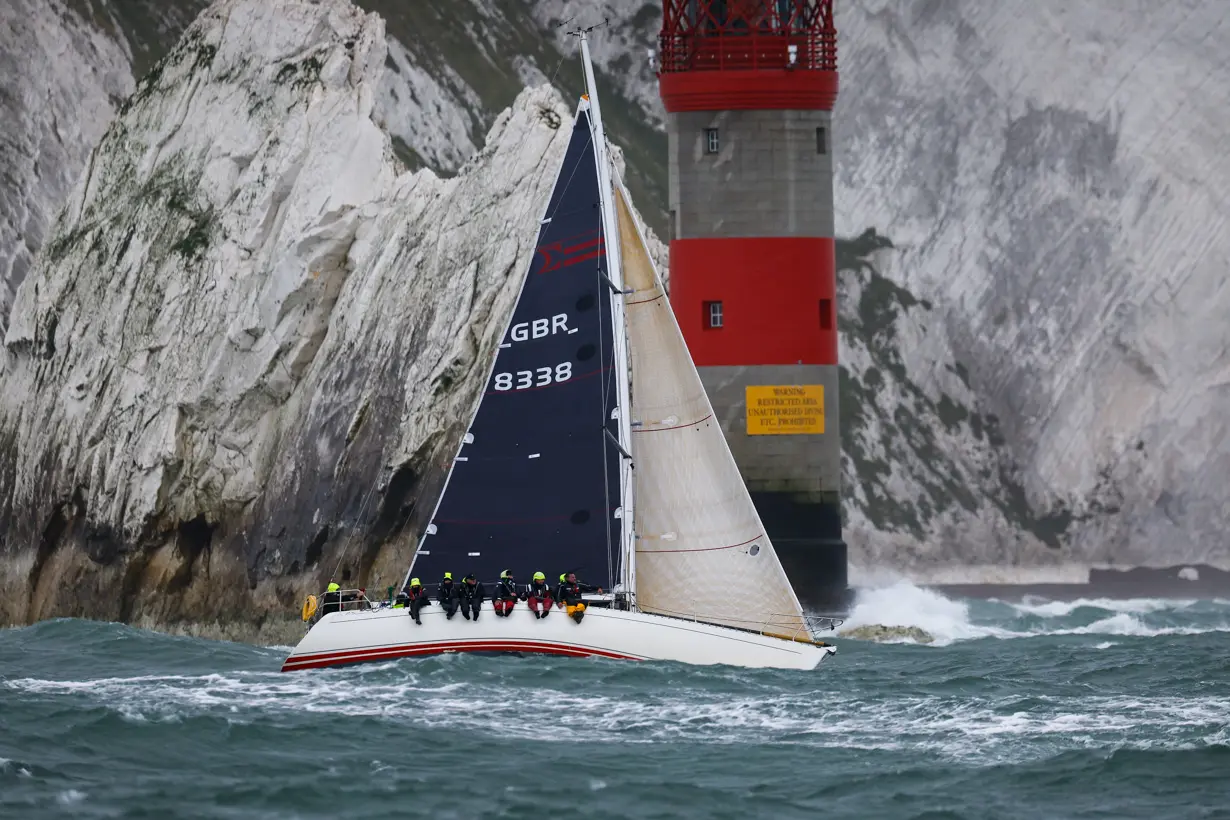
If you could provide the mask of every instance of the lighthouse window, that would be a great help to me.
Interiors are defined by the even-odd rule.
[[[816,150],[817,154],[828,154],[827,130],[823,127],[816,127]]]
[[[715,128],[705,129],[704,133],[705,137],[706,153],[715,154],[719,152],[720,145],[718,129]]]
[[[714,329],[723,327],[723,305],[721,301],[710,301],[704,303],[704,309],[705,327]]]
[[[819,313],[820,329],[826,331],[831,330],[833,325],[832,306],[832,299],[821,299],[819,305]]]

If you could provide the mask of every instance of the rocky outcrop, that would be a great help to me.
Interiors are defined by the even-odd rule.
[[[421,64],[423,60],[396,40],[389,38],[387,67],[377,92],[376,120],[392,136],[395,152],[411,168],[429,167],[438,172],[453,173],[478,149],[470,135],[475,126],[474,113],[484,111],[481,102],[473,90],[446,64],[437,66],[434,72]]]
[[[930,644],[934,642],[934,637],[921,628],[913,626],[864,625],[841,631],[840,635],[844,638],[877,642],[899,643],[910,642],[921,644]]]
[[[133,91],[133,81],[126,49],[87,20],[73,12],[60,0],[8,0],[0,5],[0,117],[0,336],[4,333],[16,290],[25,278],[57,212],[71,188],[85,160],[106,127],[119,101]]]
[[[1219,490],[1230,470],[1225,404],[1230,336],[1220,317],[1230,306],[1230,292],[1221,286],[1230,266],[1230,213],[1220,192],[1230,183],[1230,161],[1215,145],[1230,127],[1230,58],[1223,47],[1230,19],[1221,3],[1129,10],[1108,2],[1041,13],[1028,2],[926,4],[882,1],[841,7],[843,89],[836,120],[838,227],[849,234],[878,228],[880,249],[859,268],[878,295],[855,283],[845,303],[851,404],[872,396],[873,413],[843,417],[852,467],[848,479],[866,565],[896,564],[923,578],[943,566],[1007,567],[1065,562],[1164,565],[1190,561],[1230,565],[1230,512]],[[890,323],[870,308],[880,305],[897,315]]]
[[[373,117],[386,56],[384,22],[342,0],[223,0],[201,15],[166,59],[147,74],[103,137],[33,271],[21,289],[5,341],[0,406],[0,623],[81,614],[209,632],[283,638],[301,596],[334,574],[349,581],[400,577],[425,510],[418,500],[435,496],[511,305],[567,140],[572,108],[548,87],[525,91],[486,136],[485,147],[448,180],[427,170],[405,173]]]

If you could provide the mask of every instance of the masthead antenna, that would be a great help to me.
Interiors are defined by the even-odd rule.
[[[591,32],[597,29],[605,26],[609,24],[609,17],[605,17],[602,22],[586,27],[578,27],[570,30],[566,33],[572,36],[582,37],[583,38]],[[570,22],[574,17],[565,22]],[[560,25],[565,25],[562,22]]]

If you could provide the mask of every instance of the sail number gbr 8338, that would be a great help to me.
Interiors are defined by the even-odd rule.
[[[528,370],[496,372],[493,378],[493,389],[497,391],[521,390],[544,387],[571,379],[573,374],[572,361],[565,361],[554,365],[547,365]],[[509,332],[510,341],[500,347],[511,347],[513,343],[543,338],[561,333],[572,334],[578,332],[573,328],[568,328],[568,314],[562,313],[546,318],[538,318],[530,321],[513,324]]]

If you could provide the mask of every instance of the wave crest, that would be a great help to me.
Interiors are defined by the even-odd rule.
[[[1132,637],[1150,637],[1230,632],[1230,601],[1215,600],[1119,599],[1102,598],[1055,601],[1027,598],[1020,602],[955,600],[902,580],[889,586],[860,590],[853,608],[838,634],[874,625],[921,629],[933,638],[932,646],[944,647],[957,642],[991,638],[1014,639],[1071,635],[1108,635]],[[912,643],[911,639],[903,637],[892,642]]]

